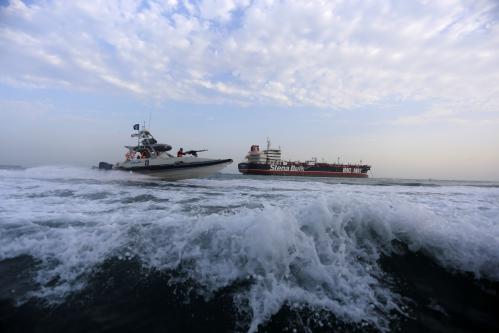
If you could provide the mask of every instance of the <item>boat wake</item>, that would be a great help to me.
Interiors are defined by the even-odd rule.
[[[407,186],[395,182],[391,186],[334,184],[318,181],[297,181],[226,176],[169,183],[131,174],[101,172],[70,167],[41,167],[22,170],[0,170],[0,312],[4,313],[0,320],[11,331],[30,331],[40,329],[86,331],[105,325],[111,330],[138,329],[237,331],[364,331],[417,330],[442,331],[496,331],[499,327],[494,316],[499,280],[499,188],[467,185]]]

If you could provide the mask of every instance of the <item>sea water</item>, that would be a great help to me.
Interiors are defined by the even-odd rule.
[[[352,179],[219,175],[210,178],[168,182],[136,174],[63,166],[46,166],[17,170],[0,170],[0,326],[9,331],[206,331],[221,332],[440,331],[498,331],[497,298],[499,275],[499,184],[492,182],[424,181],[384,179]]]

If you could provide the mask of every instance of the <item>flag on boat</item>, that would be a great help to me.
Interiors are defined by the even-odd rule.
[[[135,124],[133,127],[134,130],[139,130],[140,126],[139,124]]]

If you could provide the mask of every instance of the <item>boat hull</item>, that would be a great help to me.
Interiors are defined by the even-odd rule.
[[[154,160],[148,161],[146,160],[138,162],[118,164],[114,169],[142,174],[158,178],[164,180],[180,180],[185,179],[207,177],[221,170],[231,163],[233,163],[231,159],[220,160],[183,158],[175,158],[167,163],[158,163]]]
[[[368,173],[356,172],[334,171],[328,168],[313,166],[302,165],[298,166],[292,165],[288,166],[276,167],[270,164],[252,163],[239,163],[238,168],[240,173],[248,175],[266,175],[289,176],[323,177],[333,177],[356,178],[368,178]]]

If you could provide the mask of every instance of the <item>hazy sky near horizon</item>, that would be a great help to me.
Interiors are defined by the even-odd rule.
[[[0,1],[0,159],[0,164],[43,165],[52,164],[91,165],[103,160],[113,163],[124,158],[124,144],[131,144],[132,124],[152,119],[151,130],[159,141],[186,148],[208,148],[208,157],[233,158],[236,162],[227,171],[234,171],[252,143],[263,145],[268,136],[276,146],[282,146],[284,158],[306,160],[313,156],[331,161],[357,162],[361,160],[372,165],[374,177],[466,179],[499,180],[499,2],[482,0],[466,1],[298,1],[274,0],[162,1],[26,1]]]

